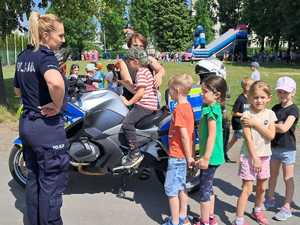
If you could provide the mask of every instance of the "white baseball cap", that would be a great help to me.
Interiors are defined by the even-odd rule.
[[[97,69],[95,65],[96,64],[90,63],[89,62],[86,66],[86,70],[88,71],[92,71]]]
[[[257,62],[252,62],[251,65],[251,67],[253,67],[257,69],[259,68],[259,63]]]
[[[284,77],[280,77],[277,81],[276,88],[274,89],[279,90],[277,89],[283,90],[287,92],[291,92],[296,91],[296,82],[291,78],[287,76],[282,76]]]

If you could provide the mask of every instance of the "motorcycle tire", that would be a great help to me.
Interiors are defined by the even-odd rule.
[[[15,181],[19,184],[24,188],[25,188],[27,177],[27,170],[23,156],[23,154],[22,147],[20,146],[15,145],[11,150],[9,158],[9,169],[11,174]]]
[[[187,191],[188,193],[192,193],[198,191],[200,187],[200,180],[199,178],[200,174],[200,170],[199,170],[195,173],[188,173],[186,183]],[[160,182],[164,185],[166,176],[166,171],[164,170],[155,170],[156,174],[157,177]]]

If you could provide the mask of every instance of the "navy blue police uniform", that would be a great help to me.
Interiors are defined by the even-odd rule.
[[[45,82],[44,75],[47,70],[53,69],[58,70],[58,62],[52,50],[42,46],[36,51],[30,46],[18,56],[14,81],[14,86],[20,89],[21,93],[21,97],[24,108],[19,124],[19,131],[23,146],[23,151],[24,157],[28,171],[28,177],[26,185],[26,205],[29,222],[30,225],[63,225],[60,213],[60,209],[62,205],[62,194],[67,185],[68,176],[69,156],[67,152],[67,141],[64,126],[64,121],[61,113],[51,117],[44,117],[40,111],[39,107],[52,102],[46,81]]]

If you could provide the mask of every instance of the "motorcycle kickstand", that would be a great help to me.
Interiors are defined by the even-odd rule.
[[[129,177],[128,175],[122,175],[121,180],[121,185],[118,191],[117,196],[119,198],[126,199],[132,201],[134,201],[134,199],[129,197],[126,197],[126,191],[125,193],[127,186],[127,181]]]

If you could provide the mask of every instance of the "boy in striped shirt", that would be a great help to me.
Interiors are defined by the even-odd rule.
[[[143,159],[143,155],[141,154],[137,145],[136,131],[135,127],[138,122],[144,118],[150,115],[158,109],[158,99],[157,90],[154,84],[154,79],[153,75],[147,66],[149,64],[148,60],[148,56],[145,50],[135,47],[131,47],[128,51],[127,57],[128,65],[131,69],[137,71],[135,80],[134,84],[124,83],[126,82],[121,82],[126,88],[135,95],[128,101],[124,96],[122,99],[125,105],[129,106],[133,106],[123,121],[122,128],[126,139],[128,143],[129,152],[125,159],[122,163],[123,168],[130,168],[138,165]]]

